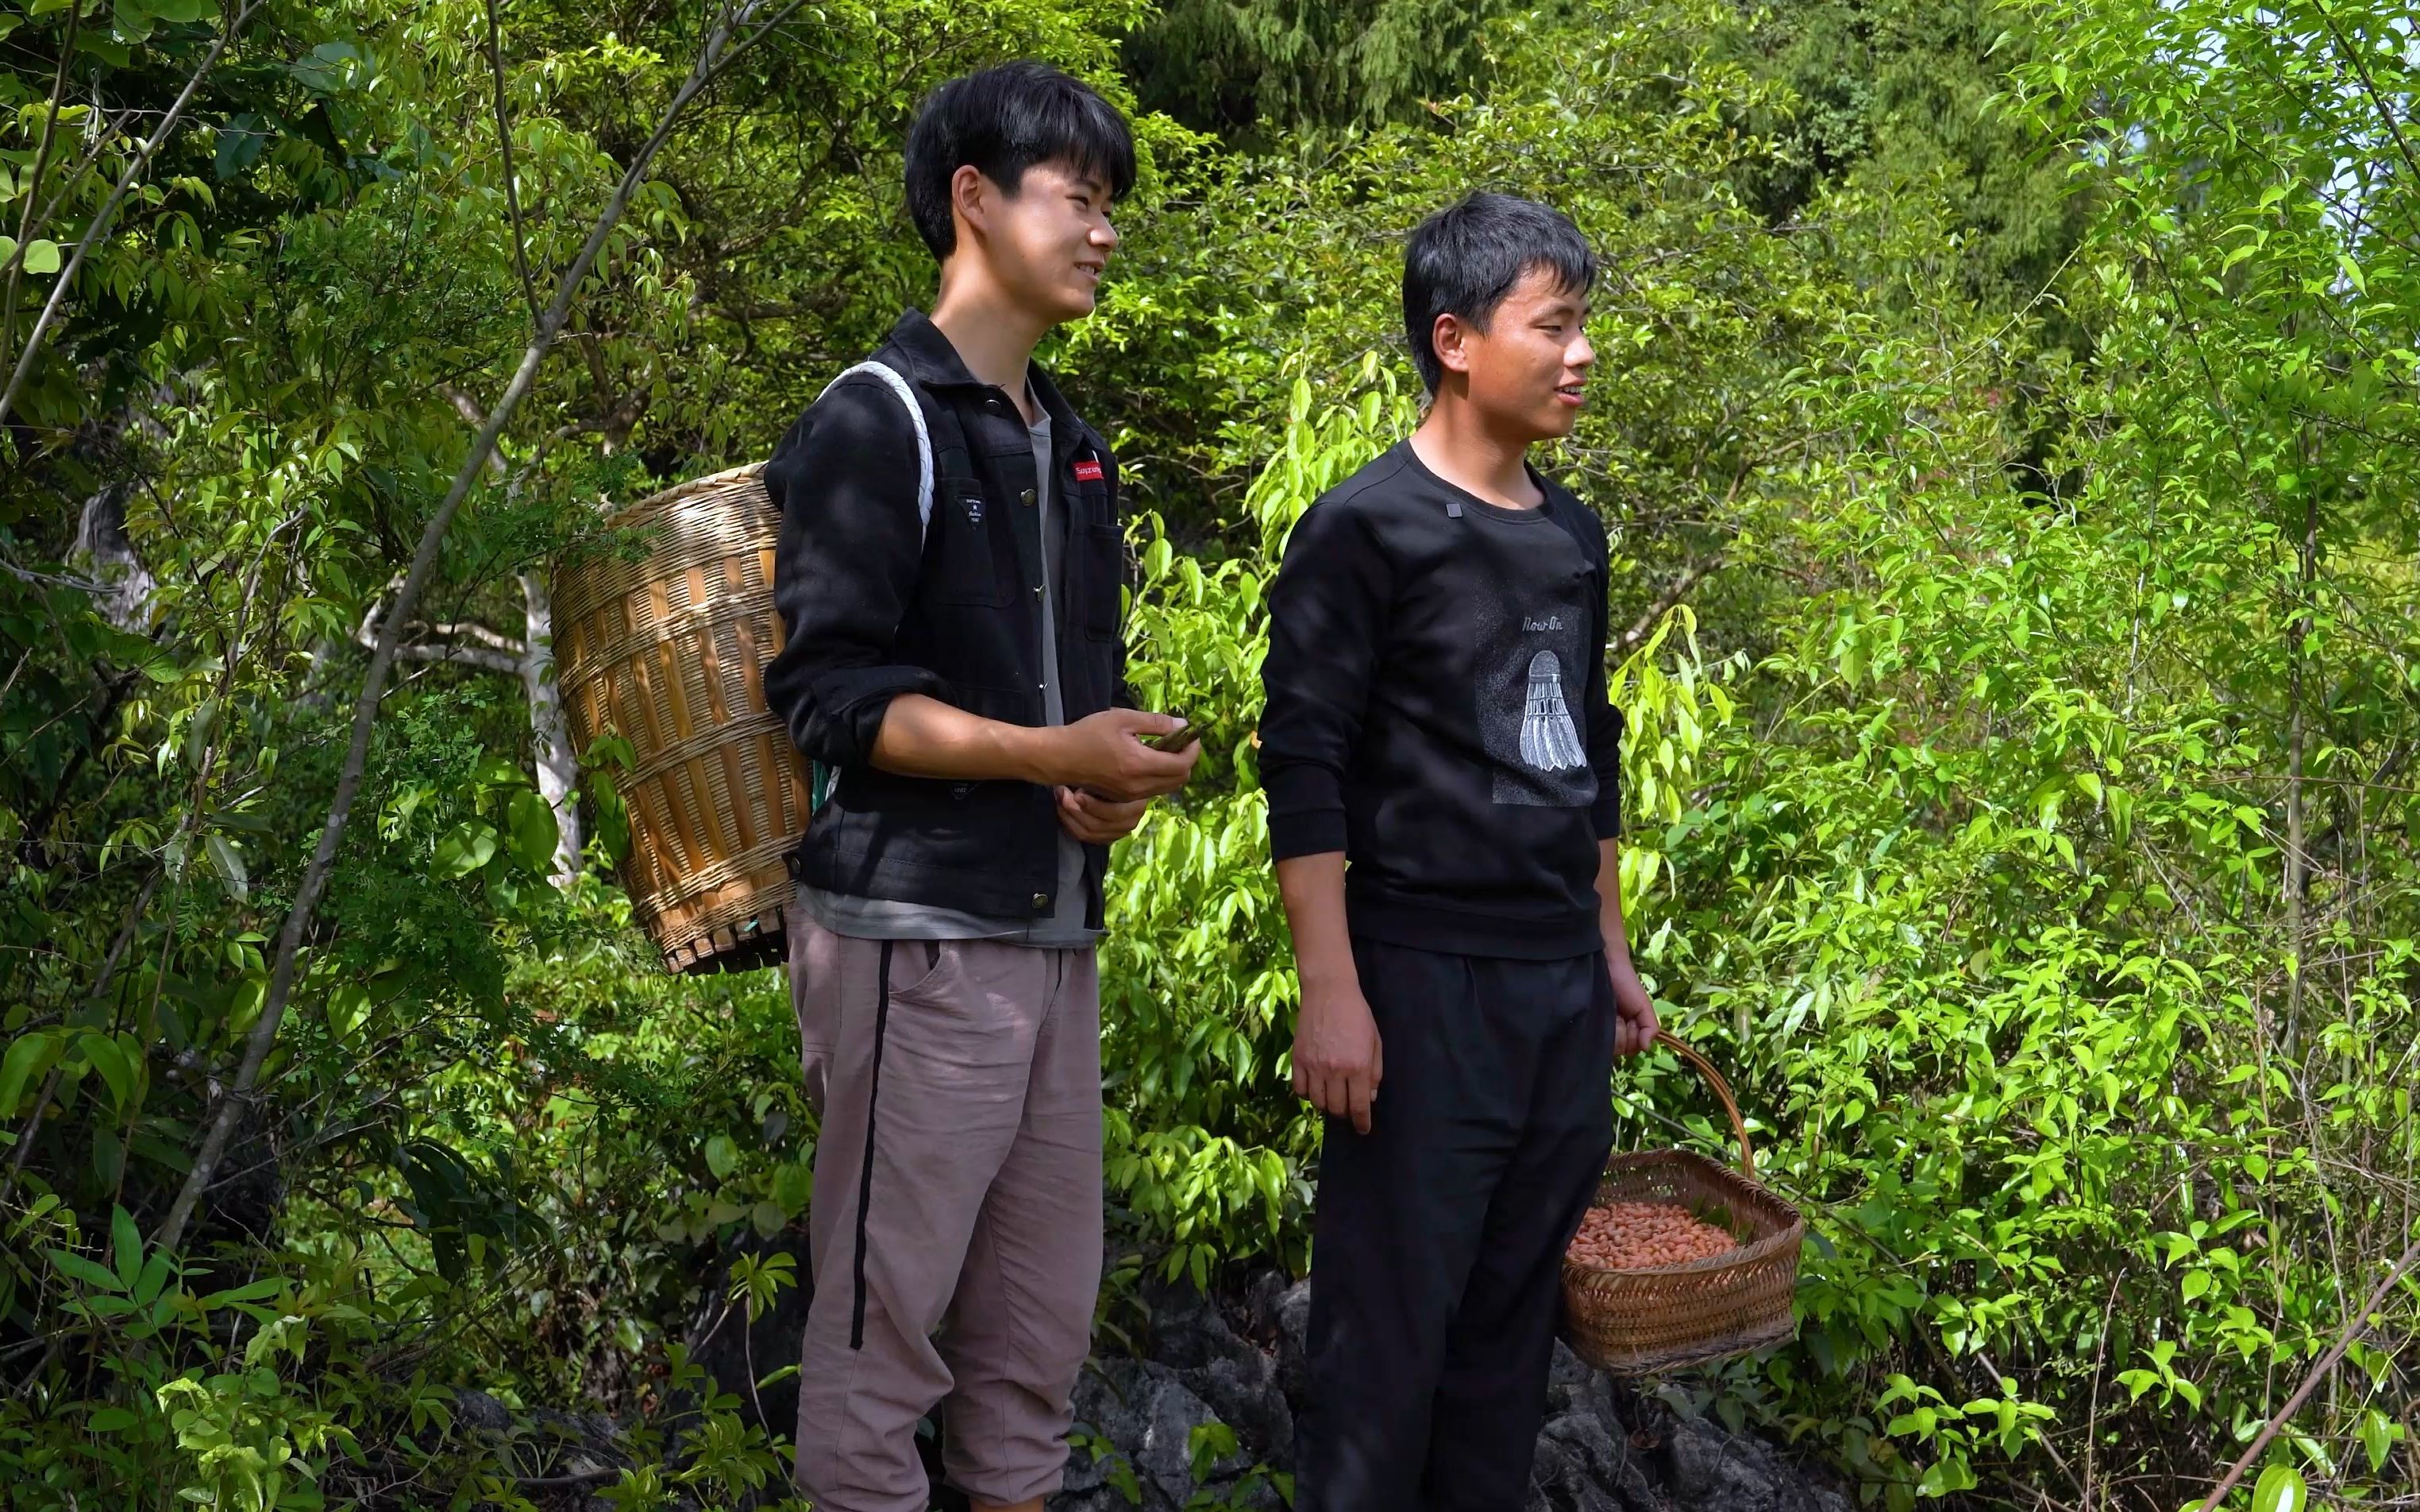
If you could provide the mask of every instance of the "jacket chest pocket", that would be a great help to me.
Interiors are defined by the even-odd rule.
[[[1075,606],[1087,637],[1096,640],[1115,640],[1120,628],[1125,561],[1125,533],[1102,483],[1085,479],[1077,483],[1071,496],[1076,503],[1075,549],[1080,559],[1081,578]]]
[[[1002,571],[1002,549],[999,542],[1000,525],[992,517],[996,509],[980,487],[968,484],[948,484],[938,488],[926,543],[925,592],[934,603],[1003,607],[1012,601],[1011,587]]]

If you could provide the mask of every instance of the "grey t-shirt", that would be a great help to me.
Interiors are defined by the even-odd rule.
[[[1058,830],[1058,880],[1051,914],[1039,919],[1018,920],[989,918],[944,907],[836,893],[802,887],[799,892],[810,917],[831,933],[854,937],[923,940],[982,938],[1036,948],[1069,949],[1092,947],[1103,933],[1085,925],[1084,848],[1063,828]],[[1044,584],[1041,597],[1045,723],[1053,727],[1065,723],[1056,638],[1056,604],[1061,595],[1072,531],[1066,508],[1054,485],[1052,423],[1045,410],[1029,429],[1037,479],[1035,496],[1044,562]]]

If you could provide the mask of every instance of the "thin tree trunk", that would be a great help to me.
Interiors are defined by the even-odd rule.
[[[214,1175],[272,1046],[290,999],[302,942],[328,879],[365,770],[372,730],[400,635],[435,567],[441,541],[565,325],[572,301],[675,124],[693,98],[737,55],[792,13],[799,0],[789,0],[761,23],[753,22],[759,0],[724,9],[707,39],[690,75],[667,107],[650,138],[633,158],[578,255],[561,277],[553,299],[501,398],[475,438],[444,499],[424,531],[408,575],[383,622],[353,717],[349,748],[318,840],[281,931],[267,992],[236,1075],[209,1122],[191,1171],[154,1240],[160,1247],[175,1250]],[[732,34],[744,24],[752,29],[734,46]]]
[[[2289,629],[2289,714],[2287,812],[2288,828],[2284,899],[2290,961],[2283,1038],[2288,1059],[2297,1057],[2301,1041],[2306,945],[2305,895],[2308,882],[2307,828],[2304,769],[2306,738],[2304,699],[2308,638],[2314,629],[2310,606],[2316,574],[2318,506],[2316,491],[2307,491],[2298,577],[2301,608]]]
[[[583,846],[576,794],[577,758],[568,731],[554,663],[551,600],[543,578],[535,571],[519,575],[526,610],[520,674],[530,712],[535,772],[538,790],[552,810],[558,827],[552,879],[558,887],[568,887],[578,876]]]

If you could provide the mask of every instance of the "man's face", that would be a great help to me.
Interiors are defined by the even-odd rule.
[[[995,277],[1018,302],[1052,323],[1082,317],[1094,310],[1098,285],[1119,237],[1109,222],[1111,197],[1108,186],[1096,177],[1057,162],[1030,167],[1015,195],[1002,194],[988,179],[979,183],[985,240]]]
[[[1535,441],[1569,436],[1575,423],[1594,350],[1583,332],[1588,310],[1585,292],[1565,286],[1552,269],[1535,266],[1524,273],[1492,315],[1483,332],[1451,316],[1440,317],[1436,336],[1440,363],[1467,378],[1469,402],[1503,430]]]

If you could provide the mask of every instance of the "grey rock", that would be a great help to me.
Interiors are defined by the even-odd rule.
[[[1674,1503],[1685,1512],[1846,1512],[1847,1502],[1836,1492],[1813,1483],[1807,1473],[1762,1441],[1732,1433],[1708,1419],[1677,1419],[1670,1427],[1663,1446],[1667,1476]]]
[[[1076,1392],[1076,1415],[1132,1470],[1143,1512],[1179,1512],[1194,1494],[1205,1489],[1244,1505],[1278,1512],[1281,1504],[1271,1487],[1246,1480],[1255,1467],[1281,1473],[1292,1469],[1294,1423],[1306,1390],[1308,1286],[1271,1273],[1256,1277],[1236,1300],[1233,1313],[1185,1287],[1150,1287],[1143,1295],[1151,1324],[1141,1335],[1148,1360],[1111,1358],[1096,1362]],[[1713,1421],[1676,1418],[1662,1403],[1590,1366],[1559,1343],[1550,1366],[1546,1420],[1539,1438],[1524,1512],[1851,1512],[1823,1476],[1753,1436],[1731,1433]],[[1112,1461],[1081,1447],[1071,1459],[1065,1490],[1049,1502],[1050,1512],[1132,1512],[1134,1506],[1109,1475]],[[1216,1421],[1233,1428],[1239,1447],[1198,1485],[1190,1474],[1190,1439],[1194,1429]]]
[[[1100,1508],[1131,1506],[1111,1480],[1112,1456],[1131,1467],[1147,1512],[1165,1512],[1183,1507],[1198,1489],[1233,1484],[1251,1465],[1240,1451],[1223,1458],[1201,1484],[1192,1475],[1191,1447],[1194,1429],[1222,1421],[1215,1410],[1185,1383],[1177,1371],[1156,1361],[1109,1360],[1086,1372],[1073,1396],[1076,1419],[1111,1445],[1110,1453],[1093,1457],[1081,1451],[1071,1456],[1064,1490],[1050,1502],[1052,1512],[1091,1512]]]
[[[1138,1472],[1174,1505],[1180,1506],[1197,1489],[1191,1467],[1191,1439],[1194,1430],[1220,1421],[1213,1409],[1166,1367],[1146,1365],[1139,1407],[1144,1420],[1135,1457]],[[1208,1480],[1212,1484],[1232,1479],[1246,1468],[1239,1455],[1231,1455],[1213,1469]]]
[[[1280,1385],[1289,1401],[1298,1401],[1308,1389],[1307,1343],[1310,1284],[1307,1280],[1290,1283],[1281,1273],[1270,1272],[1259,1275],[1246,1292],[1246,1310],[1253,1334],[1276,1357]]]
[[[758,1391],[754,1381],[798,1361],[812,1293],[808,1235],[803,1224],[796,1224],[767,1239],[745,1227],[711,1263],[685,1339],[692,1359],[713,1378],[719,1389],[739,1398],[737,1412],[744,1423],[762,1427],[773,1437],[788,1438],[797,1434],[799,1385],[795,1374]],[[752,1323],[747,1317],[745,1304],[728,1301],[731,1273],[740,1257],[768,1257],[778,1253],[792,1257],[795,1284],[777,1289],[772,1305]]]
[[[457,1425],[460,1427],[492,1433],[504,1433],[511,1427],[510,1412],[499,1400],[485,1392],[470,1389],[457,1391],[455,1409]]]
[[[1541,1431],[1528,1504],[1530,1512],[1661,1512],[1669,1504],[1655,1490],[1619,1421],[1587,1409],[1551,1418]]]

